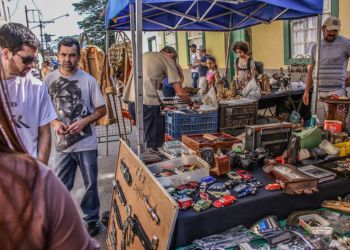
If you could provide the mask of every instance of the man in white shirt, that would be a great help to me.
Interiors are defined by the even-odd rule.
[[[31,71],[35,65],[38,50],[40,43],[33,33],[24,25],[16,23],[10,23],[3,25],[0,29],[0,46],[2,50],[1,57],[1,61],[3,69],[1,77],[6,83],[5,95],[10,109],[14,126],[24,146],[31,155],[46,164],[48,163],[51,147],[51,139],[50,122],[56,118],[56,114],[45,85],[31,74]]]
[[[198,68],[197,61],[201,60],[200,59],[200,57],[198,53],[197,52],[197,48],[195,44],[191,44],[193,45],[190,45],[190,50],[192,54],[191,55],[191,64],[189,64],[189,67],[191,71],[192,75],[191,74],[192,82],[192,87],[197,89],[199,76],[198,72]]]

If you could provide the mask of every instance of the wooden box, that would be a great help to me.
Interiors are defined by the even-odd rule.
[[[233,144],[241,142],[238,138],[235,137],[225,133],[212,133],[214,134],[210,134],[188,135],[183,135],[182,138],[182,142],[187,146],[195,151],[198,156],[200,156],[200,148],[208,147],[212,147],[213,148],[215,152],[220,148],[231,148]],[[204,137],[211,138],[209,139],[205,139]]]

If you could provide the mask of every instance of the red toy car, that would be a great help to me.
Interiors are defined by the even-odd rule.
[[[213,205],[218,208],[221,208],[225,206],[229,205],[233,203],[237,200],[234,196],[230,195],[226,195],[219,199],[214,202]]]
[[[186,209],[192,206],[193,204],[193,199],[189,197],[186,197],[182,198],[178,200],[179,208],[182,209]]]
[[[251,179],[252,177],[250,173],[246,170],[238,170],[236,171],[239,176],[241,176],[244,181],[247,181]]]
[[[278,183],[271,183],[273,184],[269,184],[265,186],[265,188],[267,191],[271,191],[278,190],[282,189],[282,186]]]

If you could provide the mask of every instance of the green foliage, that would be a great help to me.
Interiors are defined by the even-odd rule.
[[[105,31],[104,18],[104,10],[107,4],[107,0],[81,0],[78,2],[73,4],[76,12],[80,15],[84,16],[83,20],[78,22],[79,28],[85,31],[89,40],[89,43],[97,46],[104,49],[105,45],[105,33],[102,31]]]

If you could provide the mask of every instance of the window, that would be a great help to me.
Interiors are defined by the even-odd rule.
[[[152,52],[156,52],[157,51],[156,36],[154,36],[149,38],[148,39],[148,51]]]
[[[298,55],[311,55],[311,50],[313,45],[316,43],[317,39],[317,18],[315,17],[309,17],[311,18],[302,19],[294,21],[291,21],[291,44],[292,58],[294,58]]]
[[[186,32],[187,42],[187,59],[189,64],[191,62],[191,58],[189,46],[192,44],[196,44],[197,48],[197,50],[200,45],[205,45],[205,33],[200,31],[188,31],[190,32]]]
[[[177,36],[175,31],[165,31],[164,34],[164,38],[165,46],[170,46],[174,48],[176,51],[177,49]]]
[[[293,60],[292,59],[297,57],[298,55],[307,56],[311,55],[311,50],[313,46],[317,41],[317,17],[308,17],[310,18],[298,19],[300,20],[285,21],[284,29],[285,37],[285,64],[291,64]],[[324,20],[329,16],[330,16],[332,11],[331,0],[324,0],[323,13],[322,19]]]
[[[203,36],[203,32],[199,31],[189,31],[191,32],[187,32],[188,41],[188,45],[195,44],[197,45],[197,49],[199,45],[204,45]]]

